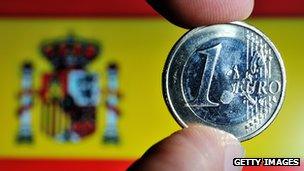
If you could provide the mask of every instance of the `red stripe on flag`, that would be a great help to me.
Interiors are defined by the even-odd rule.
[[[0,7],[0,15],[5,16],[34,16],[38,17],[49,16],[66,16],[73,17],[86,16],[90,17],[99,16],[153,16],[157,13],[143,0],[84,0],[39,0],[2,0]]]
[[[82,159],[8,159],[2,158],[0,161],[0,170],[18,171],[22,170],[23,171],[54,171],[59,170],[70,171],[81,171],[85,170],[94,171],[104,171],[102,170],[111,171],[123,171],[127,169],[131,165],[134,160],[114,160]],[[244,167],[242,171],[304,171],[304,162],[302,162],[300,166],[267,166],[269,167],[263,166],[258,166]]]
[[[143,0],[72,0],[2,0],[0,4],[0,16],[27,17],[89,17],[120,16],[124,17],[141,16],[157,16],[156,12]],[[252,16],[304,16],[304,4],[303,0],[255,0],[255,8]]]
[[[70,171],[83,171],[87,170],[92,171],[122,171],[127,169],[129,165],[134,161],[132,160],[109,160],[87,159],[0,159],[0,170],[5,171],[55,171],[59,170]]]
[[[2,158],[0,161],[0,170],[18,171],[22,170],[23,171],[54,171],[58,170],[71,171],[81,171],[85,170],[94,171],[104,171],[102,170],[111,171],[121,171],[125,170],[132,164],[133,160],[114,160],[82,159],[8,159]],[[302,162],[300,166],[271,166],[265,167],[267,166],[258,166],[244,167],[242,171],[304,171],[304,162]]]
[[[255,3],[254,11],[253,12],[253,16],[304,16],[304,1],[302,0],[256,0]]]

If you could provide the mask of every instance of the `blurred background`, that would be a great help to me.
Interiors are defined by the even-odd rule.
[[[161,73],[166,57],[173,45],[187,30],[176,27],[162,18],[142,0],[114,0],[110,1],[94,0],[43,0],[1,0],[0,5],[0,107],[0,167],[13,170],[43,170],[65,169],[78,170],[123,170],[153,144],[180,128],[168,111],[162,97],[161,86]],[[285,64],[287,75],[287,88],[285,101],[279,114],[271,126],[258,136],[243,143],[247,157],[304,157],[304,108],[303,104],[304,70],[303,42],[304,38],[304,3],[300,0],[256,0],[253,14],[246,22],[263,31],[274,43],[280,51]]]

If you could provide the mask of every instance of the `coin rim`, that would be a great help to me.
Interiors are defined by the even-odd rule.
[[[253,133],[237,138],[242,142],[248,140],[258,135],[264,131],[274,120],[277,116],[282,107],[283,102],[285,98],[287,80],[286,79],[286,75],[285,66],[283,61],[281,55],[271,40],[262,32],[253,26],[247,24],[243,22],[237,21],[233,22],[227,23],[224,24],[228,24],[240,26],[249,29],[262,37],[268,44],[274,52],[279,62],[281,71],[282,79],[282,93],[277,107],[270,118],[265,122],[265,124],[260,127],[255,131]],[[205,28],[209,26],[201,26],[188,31],[176,42],[169,53],[164,66],[162,74],[162,93],[167,107],[171,114],[175,120],[181,127],[185,128],[189,127],[188,126],[178,114],[175,110],[172,103],[171,99],[169,95],[168,79],[169,75],[168,75],[172,60],[177,50],[185,41],[190,35],[198,30],[204,29]],[[201,121],[199,123],[204,125]],[[224,25],[222,24],[215,24],[218,25]]]

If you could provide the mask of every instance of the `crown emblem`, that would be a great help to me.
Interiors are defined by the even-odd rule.
[[[47,58],[53,65],[53,67],[57,70],[65,69],[70,68],[83,68],[98,56],[100,52],[99,43],[97,42],[98,41],[79,38],[72,34],[71,34],[66,37],[62,39],[53,40],[42,43],[41,48],[43,56]]]

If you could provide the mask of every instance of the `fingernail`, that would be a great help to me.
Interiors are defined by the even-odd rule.
[[[245,153],[243,148],[238,140],[234,137],[231,140],[231,136],[228,143],[227,141],[225,144],[225,158],[224,167],[224,171],[241,171],[242,169],[242,167],[238,166],[234,166],[233,163],[233,159],[236,158],[240,158],[244,157],[244,153]]]

